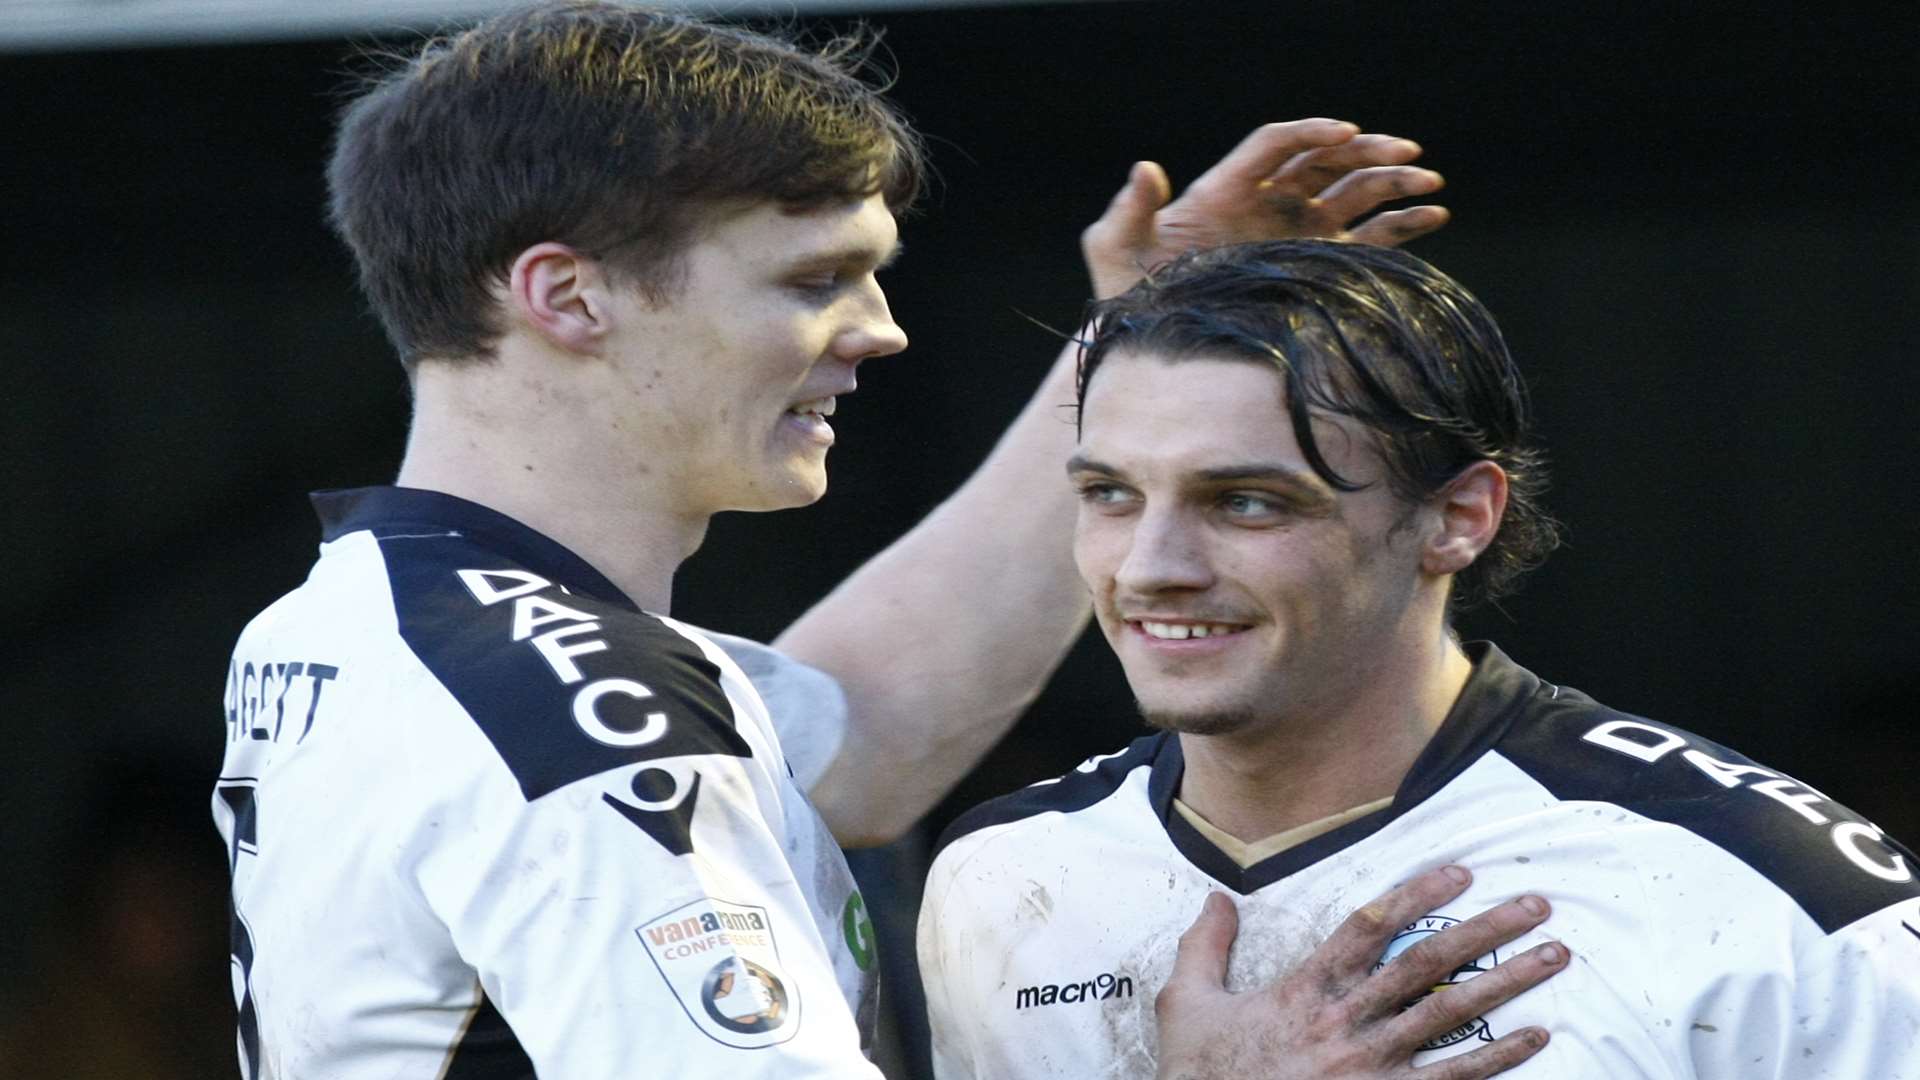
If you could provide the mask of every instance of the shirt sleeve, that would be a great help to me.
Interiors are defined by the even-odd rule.
[[[966,985],[968,950],[956,937],[965,930],[953,920],[971,907],[954,896],[959,887],[955,868],[962,860],[951,846],[934,860],[924,892],[917,929],[917,957],[925,997],[931,1042],[931,1057],[935,1077],[962,1080],[980,1075],[980,1062],[975,1058],[976,1034],[972,1027],[980,1018],[981,1010],[969,1007]]]
[[[1911,900],[1882,909],[1832,933],[1802,944],[1790,964],[1769,972],[1729,972],[1711,984],[1691,1019],[1689,1043],[1696,1075],[1711,1080],[1736,1077],[1755,1080],[1845,1080],[1920,1080],[1920,900]]]
[[[552,720],[549,740],[511,751],[541,757],[531,764],[506,761],[498,738],[476,744],[480,730],[469,722],[463,750],[445,753],[432,785],[442,794],[426,818],[413,871],[426,903],[445,925],[454,948],[540,1075],[577,1080],[653,1075],[791,1078],[880,1076],[862,1054],[860,1032],[798,875],[788,839],[803,834],[787,817],[809,809],[796,797],[758,702],[744,700],[742,687],[707,686],[693,702],[663,678],[648,677],[647,717],[599,724],[594,739],[632,742],[627,753],[570,771],[552,761],[594,723],[566,713]],[[636,740],[656,716],[664,735],[647,744]],[[631,704],[635,692],[613,683],[607,697]],[[724,691],[732,715],[709,699]],[[471,765],[462,776],[448,766],[462,760]],[[546,777],[529,794],[528,776]]]
[[[804,791],[811,791],[825,773],[844,741],[847,724],[847,700],[841,685],[828,673],[800,662],[771,647],[749,639],[702,630],[738,664],[765,703],[796,783]]]

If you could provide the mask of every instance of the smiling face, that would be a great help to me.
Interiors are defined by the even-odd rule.
[[[880,197],[801,213],[764,203],[718,220],[686,251],[671,299],[651,304],[636,290],[623,291],[620,342],[615,349],[619,396],[633,403],[616,425],[652,425],[632,439],[636,468],[669,470],[684,513],[790,508],[816,501],[826,490],[825,458],[835,436],[829,423],[837,398],[855,389],[855,368],[863,359],[900,352],[907,343],[874,276],[898,249],[895,221]]]
[[[1419,541],[1432,510],[1406,503],[1381,482],[1385,468],[1364,428],[1345,420],[1322,418],[1314,426],[1321,448],[1338,475],[1368,484],[1362,491],[1339,492],[1313,472],[1294,437],[1278,372],[1265,360],[1116,353],[1100,367],[1083,400],[1081,441],[1068,473],[1081,498],[1074,553],[1103,631],[1121,661],[1143,713],[1156,726],[1198,734],[1230,734],[1295,717],[1330,719],[1364,697],[1376,673],[1438,633],[1446,581],[1422,572]]]

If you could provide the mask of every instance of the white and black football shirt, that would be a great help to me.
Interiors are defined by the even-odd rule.
[[[243,1076],[324,1080],[385,1078],[878,1077],[863,1055],[876,1003],[873,934],[841,852],[795,782],[761,694],[710,635],[638,608],[582,559],[515,521],[462,499],[413,489],[379,488],[316,495],[325,541],[309,580],[256,617],[237,642],[226,691],[226,757],[213,802],[234,875],[233,975]],[[751,662],[788,709],[815,707],[829,743],[843,702],[831,680],[762,649]]]
[[[1228,977],[1234,990],[1263,984],[1300,961],[1356,907],[1417,873],[1452,861],[1476,876],[1466,895],[1401,930],[1386,952],[1389,958],[1425,936],[1526,891],[1546,895],[1555,912],[1542,929],[1456,971],[1453,984],[1549,937],[1566,941],[1575,961],[1546,984],[1433,1041],[1415,1064],[1466,1051],[1527,1024],[1549,1028],[1553,1041],[1512,1076],[1575,1080],[1920,1080],[1920,891],[1913,854],[1819,792],[1694,735],[1604,708],[1576,691],[1543,682],[1488,645],[1469,646],[1476,673],[1388,807],[1242,869],[1171,808],[1183,770],[1179,738],[1155,734],[1067,775],[986,804],[959,819],[942,841],[922,908],[918,943],[941,1077],[1150,1077],[1156,1049],[1152,999],[1170,973],[1177,942],[1211,889],[1235,894],[1241,922]]]

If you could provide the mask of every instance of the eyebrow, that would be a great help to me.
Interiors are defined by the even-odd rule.
[[[1321,485],[1318,476],[1310,471],[1275,463],[1250,463],[1240,465],[1201,470],[1196,474],[1199,479],[1210,482],[1221,482],[1245,480],[1277,480],[1318,490]]]
[[[1207,482],[1228,482],[1240,480],[1278,480],[1314,488],[1320,487],[1318,476],[1309,471],[1278,463],[1250,463],[1198,470],[1194,475],[1200,480]],[[1106,475],[1121,475],[1121,469],[1078,452],[1067,460],[1066,468],[1069,473],[1094,472]]]
[[[1198,470],[1191,477],[1202,484],[1218,484],[1252,480],[1283,484],[1296,490],[1301,497],[1317,504],[1331,504],[1337,497],[1316,473],[1281,463],[1256,462]],[[1125,474],[1116,467],[1083,454],[1075,454],[1067,461],[1066,470],[1069,476],[1081,473],[1091,473],[1118,478]]]
[[[1118,470],[1080,453],[1076,453],[1070,457],[1066,463],[1066,470],[1069,475],[1082,472],[1093,472],[1111,476],[1119,475]]]
[[[791,269],[804,271],[819,268],[853,266],[870,266],[874,273],[888,268],[900,258],[906,246],[897,239],[884,251],[877,251],[873,246],[858,244],[807,254],[794,260]]]

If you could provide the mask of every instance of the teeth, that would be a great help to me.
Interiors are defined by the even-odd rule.
[[[825,417],[834,415],[837,400],[832,396],[799,403],[791,407],[788,411],[801,415],[812,414]]]
[[[1237,632],[1239,628],[1226,624],[1200,624],[1141,621],[1139,624],[1148,635],[1156,638],[1168,640],[1185,640],[1191,638],[1205,638],[1211,636],[1222,636]]]

